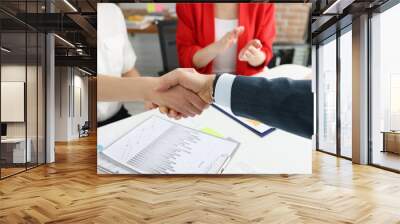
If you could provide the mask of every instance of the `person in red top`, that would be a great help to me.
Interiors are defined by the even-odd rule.
[[[176,38],[177,47],[180,66],[194,68],[199,72],[208,74],[222,72],[230,72],[236,74],[251,76],[259,72],[266,66],[273,56],[272,49],[272,44],[275,38],[275,9],[273,4],[265,3],[177,3],[176,8],[178,19]]]

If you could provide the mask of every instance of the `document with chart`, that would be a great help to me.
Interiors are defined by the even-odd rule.
[[[213,136],[206,133],[183,126],[156,116],[152,116],[140,124],[118,139],[101,152],[112,161],[135,173],[146,174],[215,174],[222,173],[224,168],[227,166],[239,145],[239,143],[234,141]]]

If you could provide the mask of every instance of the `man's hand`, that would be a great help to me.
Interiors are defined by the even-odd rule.
[[[171,109],[175,111],[184,117],[192,117],[200,114],[207,107],[207,103],[202,100],[197,94],[181,86],[177,85],[171,86],[163,91],[157,91],[163,84],[163,77],[158,78],[154,78],[146,77],[146,81],[143,81],[142,87],[145,91],[143,95],[143,100],[146,102],[152,102],[150,103],[146,103],[148,107],[146,108],[151,109],[157,107],[163,110],[166,108]]]
[[[180,113],[183,117],[189,117],[187,116],[193,117],[200,114],[205,109],[206,105],[197,95],[190,91],[180,86],[176,86],[164,92],[155,91],[153,96],[153,100],[151,100],[154,104],[159,105],[160,109],[166,108],[170,108]]]
[[[242,61],[246,61],[252,66],[256,67],[260,65],[265,62],[266,57],[265,53],[261,50],[262,46],[261,42],[257,39],[252,39],[254,40],[249,41],[246,45],[239,53],[239,60]]]
[[[235,43],[236,43],[240,35],[244,32],[244,27],[242,26],[238,26],[240,27],[237,27],[231,31],[225,34],[221,39],[216,42],[216,44],[218,51],[222,52],[229,48]]]
[[[212,103],[212,88],[213,82],[215,78],[215,75],[203,75],[199,73],[194,69],[190,68],[178,68],[166,74],[160,78],[160,86],[156,89],[159,91],[165,91],[175,86],[179,85],[195,93],[205,102],[209,104]]]
[[[197,73],[194,69],[188,68],[179,68],[181,69],[176,69],[168,73],[160,78],[160,84],[157,90],[161,92],[166,91],[179,85],[197,94],[204,102],[208,104],[212,103],[212,93],[213,89],[212,88],[213,82],[215,78],[215,75],[204,75]],[[160,108],[160,112],[166,114],[172,118],[178,119],[184,115],[172,109],[166,108]]]

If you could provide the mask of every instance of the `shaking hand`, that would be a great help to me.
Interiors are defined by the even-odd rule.
[[[157,91],[163,93],[179,86],[191,91],[195,94],[200,97],[203,102],[207,105],[212,103],[212,91],[213,93],[212,85],[216,75],[204,75],[197,73],[194,69],[188,68],[179,68],[181,69],[176,69],[168,73],[160,78],[160,82]],[[173,108],[159,107],[161,113],[167,114],[169,117],[173,118],[178,119],[186,116]]]

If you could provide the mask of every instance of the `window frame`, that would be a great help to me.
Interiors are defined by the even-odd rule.
[[[27,171],[40,166],[46,164],[47,160],[47,109],[46,111],[47,105],[47,46],[48,42],[47,37],[47,32],[40,31],[15,17],[7,11],[1,8],[0,7],[1,12],[6,13],[12,19],[23,24],[23,30],[15,31],[25,35],[25,80],[24,111],[25,133],[24,137],[25,141],[25,165],[23,170],[4,176],[3,177],[2,168],[0,165],[0,180],[6,179],[13,176]],[[36,95],[36,123],[36,136],[32,137],[36,139],[37,143],[36,148],[36,159],[35,163],[28,166],[27,157],[28,128],[27,91],[27,85],[28,81],[27,77],[28,71],[28,33],[36,35],[36,59],[34,63],[36,67],[36,92],[31,94]],[[42,65],[42,85],[44,98],[42,99],[43,115],[40,119],[43,123],[43,146],[42,152],[45,154],[40,156],[43,157],[43,162],[39,162],[39,112],[39,83],[38,79],[39,71],[38,66]],[[1,70],[3,59],[1,53],[0,54],[0,83],[1,81]],[[2,39],[2,33],[11,33],[7,31],[0,30],[0,46]],[[39,63],[39,52],[44,53],[41,56],[44,63],[42,64]],[[37,4],[36,11],[39,12],[39,0],[36,0],[32,2]],[[39,51],[39,41],[41,41],[42,47],[41,51]],[[25,10],[27,13],[27,6],[25,3]],[[45,12],[48,13],[48,7],[46,7]],[[0,145],[0,157],[1,155],[1,143]],[[42,39],[38,37],[42,35]],[[22,2],[27,3],[27,0]],[[1,110],[1,104],[0,106],[0,112]]]
[[[367,68],[368,74],[368,110],[367,114],[368,118],[368,156],[368,165],[379,168],[385,170],[397,173],[400,173],[400,170],[374,163],[373,160],[373,155],[374,151],[373,146],[373,138],[372,121],[373,117],[372,108],[372,96],[373,92],[372,85],[372,75],[373,77],[372,70],[373,70],[372,65],[373,61],[372,60],[372,43],[373,39],[372,30],[372,20],[375,14],[379,14],[383,13],[388,10],[397,5],[400,4],[400,1],[396,0],[389,0],[381,5],[369,11],[368,12],[368,30],[367,34],[368,40],[368,70]]]
[[[350,17],[344,17],[342,22],[343,27],[337,29],[336,32],[330,35],[323,39],[319,40],[316,44],[316,98],[316,123],[317,121],[316,130],[316,150],[324,153],[348,160],[352,161],[352,158],[342,155],[341,150],[341,129],[340,106],[341,101],[340,96],[341,69],[340,60],[341,60],[340,49],[341,36],[352,30],[352,22],[348,22]],[[319,147],[319,132],[320,134],[319,125],[320,120],[319,117],[319,106],[320,102],[319,95],[320,88],[319,83],[320,74],[319,73],[319,60],[320,56],[318,50],[322,44],[326,44],[332,41],[336,41],[336,58],[335,62],[336,66],[336,153],[329,152]],[[340,22],[341,20],[337,21]]]

